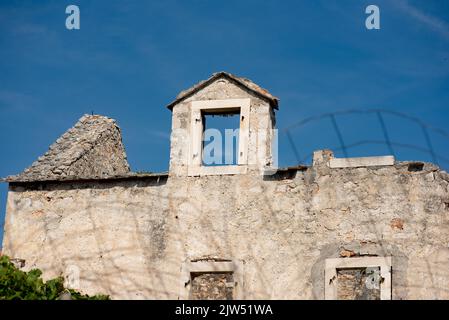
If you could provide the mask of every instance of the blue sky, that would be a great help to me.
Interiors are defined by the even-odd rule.
[[[311,116],[342,110],[379,108],[411,115],[425,123],[445,130],[449,116],[449,1],[390,1],[254,1],[244,0],[212,1],[4,1],[0,2],[0,171],[2,177],[20,172],[46,151],[49,145],[86,113],[92,112],[116,118],[121,127],[130,164],[133,170],[164,171],[168,168],[169,151],[170,113],[165,107],[182,90],[218,71],[228,71],[251,79],[280,98],[280,109],[277,113],[278,127],[285,128]],[[339,147],[339,139],[328,117],[294,128],[290,132],[302,159],[316,149]],[[362,140],[383,140],[383,132],[375,113],[341,115],[336,118],[345,144],[350,145]],[[384,120],[390,139],[399,144],[416,146],[426,149],[426,140],[421,127],[412,121],[386,113]],[[448,138],[431,131],[429,135],[442,167],[449,168]],[[367,144],[348,149],[349,156],[379,155],[388,154],[389,150],[384,144]],[[294,165],[298,161],[286,136],[281,131],[279,145],[280,165]],[[78,5],[81,12],[81,30],[65,29],[65,7],[70,4]],[[370,4],[379,5],[381,15],[381,30],[365,29],[365,8]],[[399,160],[433,160],[428,153],[395,145],[394,152]],[[3,221],[7,186],[0,184],[0,221]]]

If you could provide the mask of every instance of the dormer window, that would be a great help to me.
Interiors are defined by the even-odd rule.
[[[189,89],[182,91],[168,107],[172,112],[172,124],[169,175],[175,176],[235,175],[240,174],[258,174],[265,175],[276,171],[277,164],[277,134],[275,128],[275,111],[278,107],[278,99],[262,88],[245,78],[241,78],[225,72],[220,72],[214,74],[208,79],[197,84]]]

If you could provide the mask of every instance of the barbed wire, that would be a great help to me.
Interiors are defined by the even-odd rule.
[[[324,120],[330,120],[334,131],[339,142],[339,146],[330,147],[335,151],[341,151],[346,158],[349,154],[348,150],[357,146],[375,144],[385,145],[391,155],[396,156],[397,153],[394,147],[400,147],[419,151],[428,154],[431,158],[434,164],[438,165],[442,162],[449,164],[449,158],[437,153],[434,148],[429,132],[436,133],[449,141],[449,132],[429,124],[414,116],[400,112],[384,109],[374,108],[376,109],[351,109],[325,113],[308,117],[284,128],[280,129],[281,133],[285,133],[297,162],[301,165],[311,158],[311,154],[301,157],[299,150],[294,141],[292,134],[292,130],[306,125],[312,122],[318,122]],[[339,117],[347,115],[365,115],[368,114],[375,114],[382,132],[384,140],[360,140],[351,144],[347,144],[341,130],[337,120]],[[391,115],[417,124],[421,129],[427,147],[412,144],[392,141],[384,119],[384,115]]]

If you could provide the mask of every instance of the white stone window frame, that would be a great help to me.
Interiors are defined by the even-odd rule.
[[[356,258],[340,258],[326,259],[325,264],[325,300],[338,300],[337,289],[337,285],[338,279],[337,274],[337,270],[356,268],[379,267],[380,269],[380,274],[384,281],[380,285],[380,300],[392,300],[392,294],[391,275],[392,271],[392,257],[358,257]]]
[[[245,99],[206,100],[191,102],[191,137],[188,167],[188,176],[214,175],[243,174],[247,172],[248,158],[249,129],[250,113],[250,98]],[[237,160],[237,165],[205,166],[202,164],[203,150],[203,136],[204,126],[202,114],[203,111],[213,112],[217,114],[228,113],[239,109],[240,126],[239,127],[239,140]]]
[[[217,273],[232,273],[233,277],[233,300],[240,300],[244,299],[243,282],[243,261],[195,261],[193,262],[189,261],[183,263],[181,269],[181,288],[179,296],[179,300],[187,300],[191,299],[191,294],[192,274]]]

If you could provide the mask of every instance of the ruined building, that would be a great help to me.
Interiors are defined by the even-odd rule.
[[[25,269],[42,268],[46,279],[63,274],[71,286],[88,294],[105,293],[115,298],[150,299],[449,299],[449,175],[432,164],[419,162],[397,162],[392,156],[363,158],[335,158],[330,150],[314,152],[313,165],[276,169],[275,142],[275,114],[278,110],[278,99],[251,81],[221,72],[181,93],[168,107],[172,115],[171,145],[169,171],[164,173],[134,173],[130,171],[118,126],[114,120],[98,115],[86,115],[51,146],[49,151],[22,173],[4,179],[9,185],[3,246],[4,254],[25,260]],[[201,160],[203,145],[201,141],[207,115],[238,114],[240,126],[237,161],[233,165],[205,166]]]

